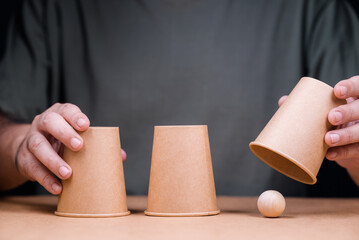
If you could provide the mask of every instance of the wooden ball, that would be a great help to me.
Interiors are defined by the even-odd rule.
[[[259,196],[257,203],[258,210],[259,210],[261,214],[265,217],[279,217],[283,212],[285,208],[286,204],[285,199],[281,193],[277,191],[273,190],[269,190],[264,192]]]

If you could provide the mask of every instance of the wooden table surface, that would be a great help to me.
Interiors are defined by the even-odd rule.
[[[0,240],[33,239],[39,240],[43,239],[60,240],[77,239],[171,239],[300,239],[341,239],[359,239],[359,199],[317,199],[287,198],[287,207],[282,217],[273,219],[261,217],[256,207],[256,198],[244,197],[218,197],[218,204],[222,212],[218,216],[198,217],[150,217],[142,214],[146,207],[146,198],[139,196],[128,196],[128,206],[132,214],[124,217],[110,218],[76,218],[58,217],[53,214],[56,208],[57,198],[52,196],[35,196],[31,197],[12,197],[0,198]]]

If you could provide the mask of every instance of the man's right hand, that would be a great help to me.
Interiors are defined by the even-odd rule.
[[[46,190],[53,194],[59,194],[63,190],[60,181],[54,175],[61,179],[68,179],[72,173],[71,167],[60,157],[60,153],[62,144],[74,151],[80,150],[83,145],[83,140],[76,131],[84,131],[88,129],[90,122],[86,115],[76,106],[68,103],[64,104],[57,103],[52,106],[41,114],[36,116],[33,121],[30,128],[26,134],[17,151],[15,159],[15,164],[19,172],[24,176],[30,180],[39,182]]]

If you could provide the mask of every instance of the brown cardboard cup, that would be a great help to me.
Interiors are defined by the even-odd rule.
[[[273,168],[287,176],[300,182],[308,184],[315,184],[317,180],[316,177],[327,151],[328,147],[324,141],[324,137],[327,131],[333,129],[327,119],[328,114],[331,109],[340,105],[345,104],[345,100],[340,100],[335,97],[333,92],[333,88],[326,84],[313,78],[303,77],[298,83],[281,107],[277,111],[259,135],[256,140],[249,145],[252,152],[259,158]]]
[[[84,146],[80,151],[74,152],[67,148],[64,149],[63,158],[71,167],[73,172],[71,177],[68,180],[62,181],[63,189],[59,197],[56,215],[68,217],[112,217],[128,215],[130,213],[127,208],[126,196],[120,140],[118,127],[91,127],[84,132],[79,133],[84,141]]]
[[[150,178],[147,209],[144,214],[154,216],[197,216],[214,215],[220,212],[217,205],[215,188],[211,157],[207,126],[155,126],[154,131],[153,149],[152,154]]]

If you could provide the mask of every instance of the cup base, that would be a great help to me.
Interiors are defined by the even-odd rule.
[[[146,210],[145,212],[144,210],[145,215],[150,216],[170,217],[192,217],[203,216],[207,216],[216,215],[220,213],[220,210],[213,211],[207,212],[202,212],[184,213],[171,213],[155,212],[151,212]]]
[[[117,217],[126,216],[130,214],[130,211],[118,213],[114,213],[98,214],[85,214],[69,213],[54,211],[55,215],[65,217],[82,218],[100,218]]]

